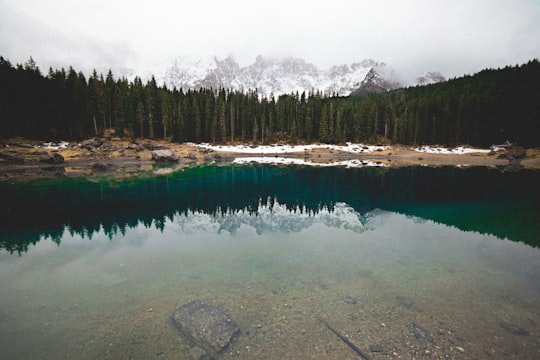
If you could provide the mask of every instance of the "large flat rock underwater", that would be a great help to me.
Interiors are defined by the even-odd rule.
[[[183,337],[189,342],[193,349],[198,347],[204,351],[197,351],[199,359],[216,359],[231,343],[237,339],[240,334],[240,328],[227,314],[220,309],[204,303],[198,300],[195,300],[177,307],[173,312],[172,319],[175,326]]]

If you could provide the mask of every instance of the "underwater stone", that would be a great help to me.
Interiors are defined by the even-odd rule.
[[[409,325],[409,326],[413,332],[413,334],[417,340],[421,341],[425,341],[430,343],[434,343],[434,339],[429,332],[429,331],[424,328],[420,325],[415,323],[413,323]]]
[[[229,344],[237,339],[240,333],[240,327],[221,310],[197,300],[194,300],[175,309],[172,315],[173,322],[179,331],[188,341],[192,346],[202,348],[212,358],[218,357]]]
[[[522,336],[530,335],[529,334],[529,332],[520,326],[518,325],[506,322],[502,322],[501,321],[500,326],[507,331],[515,335]]]
[[[100,162],[97,162],[92,165],[92,169],[95,171],[106,171],[108,169],[108,165],[104,163]]]
[[[330,284],[326,282],[323,282],[319,284],[319,286],[321,289],[326,290],[330,289],[331,285]]]
[[[191,360],[201,360],[205,359],[206,355],[206,351],[198,347],[194,347],[190,349],[189,354]]]

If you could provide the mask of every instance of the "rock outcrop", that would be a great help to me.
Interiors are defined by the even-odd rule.
[[[3,150],[5,151],[0,151],[0,158],[9,163],[20,164],[24,163],[25,161],[24,157],[23,157],[18,153],[16,151],[8,150]]]
[[[172,151],[168,149],[162,149],[158,150],[153,150],[152,153],[152,160],[162,163],[177,163],[179,159],[179,157]]]
[[[41,155],[40,154],[39,160],[40,162],[50,164],[60,164],[64,163],[64,157],[61,155],[57,153],[53,152],[54,153],[48,153]]]

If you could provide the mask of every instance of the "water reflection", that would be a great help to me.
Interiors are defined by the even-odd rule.
[[[224,229],[238,227],[239,215],[256,213],[259,208],[273,209],[275,200],[280,204],[273,213],[274,217],[285,208],[298,214],[289,226],[301,226],[302,214],[333,213],[339,203],[345,203],[358,214],[367,214],[377,208],[394,211],[458,227],[463,230],[486,233],[536,246],[540,244],[540,228],[537,221],[540,216],[539,172],[525,171],[504,174],[484,168],[459,169],[453,168],[346,169],[339,168],[277,167],[260,165],[234,166],[204,166],[186,169],[164,176],[118,179],[112,178],[94,179],[78,178],[37,181],[29,184],[0,183],[0,222],[0,247],[10,252],[23,252],[42,238],[51,238],[59,244],[65,231],[89,238],[102,229],[111,238],[141,224],[163,230],[164,223],[180,214],[203,214],[222,220]]]
[[[459,229],[419,218],[382,210],[360,213],[348,204],[337,202],[331,207],[321,206],[315,211],[303,206],[289,206],[272,198],[251,208],[216,210],[211,214],[201,210],[177,212],[160,223],[138,224],[114,235],[101,228],[93,233],[91,242],[76,232],[64,231],[60,248],[50,241],[40,241],[21,257],[0,252],[0,346],[6,359],[62,358],[101,359],[134,358],[189,358],[189,346],[169,324],[174,306],[196,299],[219,306],[240,325],[242,334],[221,359],[247,359],[350,358],[355,355],[315,320],[320,315],[365,351],[382,344],[384,352],[395,352],[404,359],[428,352],[450,358],[460,346],[470,358],[483,358],[487,352],[512,355],[503,358],[533,358],[538,348],[535,336],[515,335],[508,330],[520,326],[532,335],[538,332],[540,254],[526,245]]]
[[[366,230],[365,222],[369,219],[369,214],[362,216],[345,203],[336,203],[331,210],[325,206],[315,211],[299,206],[290,209],[271,198],[265,203],[260,202],[256,210],[243,209],[236,211],[230,210],[224,211],[218,211],[211,216],[200,211],[196,212],[190,211],[182,215],[175,216],[173,222],[181,227],[183,233],[207,232],[215,232],[220,233],[224,231],[234,233],[243,226],[247,226],[253,228],[257,234],[280,231],[286,233],[299,232],[316,224],[321,224],[333,228],[350,230],[359,233]]]
[[[0,290],[0,348],[5,359],[64,358],[99,359],[136,358],[189,358],[189,344],[169,325],[173,307],[196,299],[219,306],[239,324],[243,335],[222,355],[222,359],[247,359],[350,358],[355,355],[316,320],[319,315],[371,355],[410,358],[419,356],[449,358],[464,354],[471,358],[533,358],[538,352],[540,301],[540,252],[515,240],[538,244],[538,172],[506,174],[475,169],[326,169],[255,166],[203,166],[156,177],[125,179],[64,179],[0,186],[1,215]],[[385,352],[371,354],[371,348]]]

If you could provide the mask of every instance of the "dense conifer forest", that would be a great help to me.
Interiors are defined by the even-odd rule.
[[[177,142],[203,142],[222,143],[237,142],[270,143],[278,141],[339,143],[347,141],[375,143],[386,142],[416,145],[426,144],[487,146],[508,140],[527,147],[540,146],[540,63],[535,59],[524,65],[483,71],[437,84],[400,89],[380,94],[344,97],[326,96],[318,92],[298,93],[262,99],[256,91],[241,92],[221,89],[180,90],[158,85],[153,77],[145,83],[137,76],[132,82],[124,78],[116,78],[110,70],[105,76],[95,71],[88,77],[72,68],[58,70],[50,69],[45,76],[31,58],[24,64],[13,65],[6,59],[0,56],[0,140],[15,136],[46,140],[79,140],[101,134],[104,129],[113,128],[120,134],[142,138],[167,138]]]

